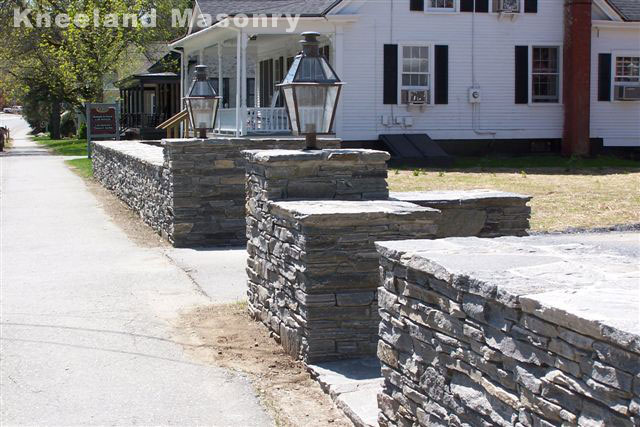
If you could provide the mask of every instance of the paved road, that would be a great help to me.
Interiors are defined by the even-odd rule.
[[[102,210],[97,201],[86,189],[82,181],[66,168],[62,158],[49,155],[24,137],[26,126],[21,120],[3,115],[0,120],[12,126],[16,147],[0,159],[2,200],[0,368],[1,425],[225,425],[244,426],[273,424],[260,406],[247,379],[222,369],[197,363],[187,357],[181,344],[173,341],[171,324],[180,311],[210,301],[198,291],[189,277],[157,249],[140,248],[130,241]]]

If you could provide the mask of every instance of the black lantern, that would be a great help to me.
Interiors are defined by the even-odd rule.
[[[291,127],[294,135],[306,135],[307,149],[317,149],[316,140],[316,134],[326,135],[332,133],[333,125],[342,83],[337,75],[325,58],[320,55],[318,38],[320,33],[312,32],[306,32],[301,35],[305,38],[301,42],[303,50],[294,60],[292,65],[282,83],[278,85],[282,90],[284,97]]]
[[[192,127],[195,131],[197,130],[200,138],[206,138],[206,131],[214,128],[218,110],[220,98],[216,93],[214,88],[208,80],[207,75],[208,66],[204,65],[199,65],[195,67],[195,76],[186,99],[187,106]]]

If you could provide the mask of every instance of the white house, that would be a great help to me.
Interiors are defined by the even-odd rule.
[[[182,94],[187,90],[193,66],[202,62],[210,66],[210,75],[224,99],[216,132],[240,135],[289,132],[288,119],[277,89],[299,47],[300,32],[315,31],[322,33],[323,52],[345,84],[335,124],[336,135],[346,141],[373,141],[383,134],[424,133],[436,140],[558,140],[566,136],[565,118],[585,126],[591,138],[602,138],[606,146],[640,146],[640,0],[593,0],[587,14],[591,24],[591,43],[584,43],[585,36],[565,27],[565,3],[586,3],[570,0],[198,0],[188,34],[171,45],[183,54]],[[577,61],[570,75],[563,70],[571,53],[590,59],[591,69],[577,70]],[[581,82],[585,92],[591,89],[587,103],[565,102],[564,97],[583,98],[572,91],[579,76],[591,76]],[[214,18],[206,28],[199,28],[209,15]],[[290,17],[282,14],[298,15],[297,23]]]

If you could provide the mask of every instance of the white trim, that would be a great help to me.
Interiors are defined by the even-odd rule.
[[[594,4],[602,10],[612,21],[616,21],[620,22],[623,21],[622,17],[618,14],[618,12],[609,5],[606,1],[602,0],[594,0]]]
[[[592,28],[597,29],[603,29],[610,28],[614,29],[631,30],[640,30],[640,22],[632,21],[634,22],[619,21],[615,21],[593,20],[592,23]]]
[[[564,53],[563,51],[563,43],[532,43],[528,45],[528,105],[534,107],[563,106],[563,71],[564,73],[563,60]],[[558,48],[558,68],[559,66],[558,75],[559,80],[558,89],[558,102],[534,102],[533,99],[533,55],[533,47],[549,47]]]

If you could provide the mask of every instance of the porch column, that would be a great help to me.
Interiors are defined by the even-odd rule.
[[[236,100],[235,104],[236,120],[236,136],[240,136],[242,134],[241,115],[241,111],[240,107],[241,103],[241,91],[242,87],[241,84],[242,72],[241,68],[242,64],[242,32],[238,31],[236,39]]]
[[[247,120],[248,116],[247,101],[247,50],[249,39],[248,35],[242,33],[242,41],[241,56],[242,60],[241,67],[241,79],[240,83],[241,89],[241,101],[240,105],[242,121],[241,122],[241,135],[247,135]]]
[[[223,72],[223,63],[222,65],[223,57],[222,55],[223,51],[223,47],[221,43],[217,43],[218,63],[218,95],[224,98]],[[224,104],[222,107],[224,108]]]
[[[344,50],[344,32],[342,26],[337,26],[333,38],[333,66],[336,72],[341,79],[343,78],[344,66],[343,56]],[[334,131],[339,138],[342,134],[343,128],[343,108],[344,102],[340,102],[339,101],[334,124]],[[341,99],[344,99],[344,87],[341,93]]]

